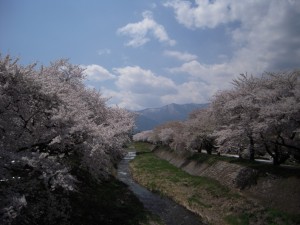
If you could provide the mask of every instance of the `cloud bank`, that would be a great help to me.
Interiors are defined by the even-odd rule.
[[[285,69],[299,65],[300,52],[299,48],[300,44],[300,2],[296,1],[266,0],[267,1],[255,0],[234,1],[232,0],[217,0],[213,1],[205,0],[196,0],[194,5],[189,1],[172,0],[165,3],[164,6],[173,9],[177,21],[189,29],[212,29],[221,26],[227,26],[231,37],[234,48],[234,53],[232,58],[229,62],[225,71],[229,71],[235,73],[239,71],[239,73],[246,71],[255,73],[267,70]],[[209,65],[214,69],[221,65]]]
[[[196,30],[213,29],[219,26],[225,26],[231,38],[233,49],[233,53],[231,58],[225,57],[222,63],[206,64],[201,62],[196,59],[184,62],[182,65],[168,69],[169,73],[188,75],[191,81],[203,83],[215,90],[228,88],[232,79],[242,73],[247,73],[255,75],[259,75],[265,72],[299,68],[300,48],[300,1],[288,1],[274,0],[270,1],[250,0],[241,1],[225,0],[217,0],[213,1],[203,0],[195,0],[195,5],[188,1],[181,1],[176,0],[165,3],[165,7],[173,9],[176,20],[188,29]],[[205,88],[197,90],[204,96],[206,96]]]
[[[259,75],[264,72],[299,68],[300,48],[300,1],[265,0],[267,1],[255,0],[234,1],[230,0],[217,0],[213,1],[205,0],[185,1],[174,0],[165,2],[164,6],[172,10],[175,18],[180,25],[192,31],[211,29],[215,29],[221,26],[226,27],[231,43],[231,57],[225,56],[218,59],[218,63],[207,64],[200,61],[200,55],[191,54],[187,51],[176,51],[175,41],[168,36],[165,28],[154,20],[151,12],[147,11],[143,12],[143,20],[136,23],[130,23],[118,30],[118,34],[131,37],[126,46],[139,47],[154,39],[174,48],[170,50],[161,49],[161,55],[177,60],[177,66],[170,67],[165,69],[166,73],[171,76],[158,75],[153,71],[136,66],[126,66],[113,69],[115,89],[103,89],[106,95],[113,96],[117,105],[131,109],[139,109],[167,104],[174,102],[179,103],[187,103],[191,102],[200,103],[208,102],[213,95],[219,90],[230,88],[232,79],[242,73],[247,73],[255,75]],[[181,76],[183,81],[179,82],[174,77]]]

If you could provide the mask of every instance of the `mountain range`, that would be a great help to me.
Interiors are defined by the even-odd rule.
[[[174,103],[167,105],[157,108],[148,108],[143,110],[135,111],[137,115],[136,120],[136,127],[135,131],[138,132],[146,130],[150,130],[157,126],[157,125],[165,123],[169,121],[182,121],[188,118],[188,115],[194,110],[208,107],[209,103],[203,104],[196,104],[192,103],[188,104],[177,104]]]

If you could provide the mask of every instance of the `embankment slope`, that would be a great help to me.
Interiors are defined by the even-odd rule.
[[[192,175],[208,177],[212,178],[218,181],[223,185],[237,191],[243,195],[254,200],[267,207],[271,207],[288,213],[300,214],[300,168],[275,168],[272,170],[265,169],[273,167],[270,165],[265,166],[257,164],[257,167],[251,168],[251,166],[247,166],[228,161],[218,160],[215,158],[218,156],[211,156],[214,158],[208,158],[202,162],[190,156],[169,151],[158,148],[153,152],[159,157],[169,162],[175,166],[183,170]]]

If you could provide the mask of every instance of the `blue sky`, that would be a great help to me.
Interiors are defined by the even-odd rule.
[[[133,110],[160,106],[172,103],[207,103],[218,90],[230,88],[232,79],[242,73],[257,75],[267,71],[274,71],[300,68],[300,0],[216,0],[212,1],[204,0],[118,0],[0,0],[0,50],[2,55],[9,54],[14,57],[20,57],[20,62],[26,64],[34,62],[45,64],[61,58],[69,58],[71,63],[78,64],[86,68],[87,86],[98,89],[106,97],[110,98],[107,104],[116,105]]]

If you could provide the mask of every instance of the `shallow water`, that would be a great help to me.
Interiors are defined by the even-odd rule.
[[[165,224],[170,225],[202,225],[204,224],[198,216],[179,205],[173,201],[167,198],[151,192],[134,181],[131,176],[129,168],[129,162],[136,156],[136,152],[129,152],[119,164],[118,169],[118,176],[117,174],[118,179],[128,185],[129,189],[137,196],[147,210],[159,216]]]

